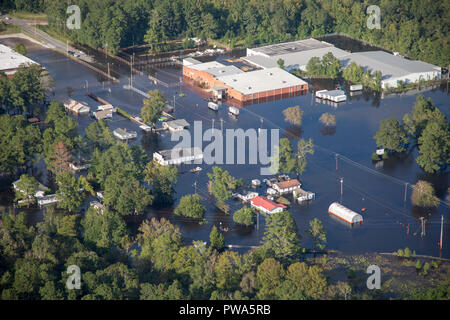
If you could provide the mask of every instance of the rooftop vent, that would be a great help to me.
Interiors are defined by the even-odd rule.
[[[270,76],[274,74],[272,72],[268,72],[269,77]]]

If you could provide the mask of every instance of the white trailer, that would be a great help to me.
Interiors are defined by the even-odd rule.
[[[229,113],[236,116],[239,115],[239,109],[235,107],[231,106],[229,108]]]
[[[218,104],[217,104],[213,102],[208,102],[208,108],[209,108],[215,111],[218,111],[219,107]]]
[[[350,91],[359,91],[363,89],[363,85],[359,84],[355,85],[350,85]]]
[[[355,223],[362,223],[363,221],[363,217],[359,214],[355,212],[336,202],[333,202],[329,207],[328,212],[349,223],[353,225]]]

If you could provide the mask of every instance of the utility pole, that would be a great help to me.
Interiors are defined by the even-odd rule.
[[[221,131],[223,134],[223,118],[220,119],[221,125]]]
[[[404,198],[404,202],[406,202],[407,192],[407,187],[408,183],[406,181],[405,185]]]
[[[338,169],[338,155],[336,152],[335,156],[336,168],[336,172]]]
[[[344,178],[342,178],[344,177],[340,178],[340,202],[342,205],[343,190],[343,182]]]
[[[175,101],[176,98],[174,94],[173,99],[173,112],[175,112],[175,107],[176,99]]]
[[[444,218],[442,214],[441,217],[441,226],[440,241],[440,250],[442,250],[443,233],[443,220]]]
[[[214,129],[215,120],[213,117],[212,122],[212,129]]]
[[[133,85],[132,81],[133,73],[133,56],[130,56],[130,86],[132,89]]]
[[[195,180],[194,185],[195,194],[197,194],[197,180],[196,182]]]
[[[257,211],[257,231],[259,231],[259,211]]]
[[[424,237],[426,235],[425,230],[425,225],[426,219],[424,217],[420,217],[421,223],[421,237]]]

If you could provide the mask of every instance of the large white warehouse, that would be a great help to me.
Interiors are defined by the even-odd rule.
[[[364,222],[363,221],[363,217],[359,214],[355,212],[336,202],[333,202],[329,207],[328,212],[347,222],[351,224]]]
[[[383,51],[368,51],[349,54],[343,57],[338,57],[343,68],[347,67],[352,61],[363,67],[364,71],[369,70],[373,72],[379,70],[382,74],[381,85],[383,89],[390,87],[397,87],[398,82],[402,81],[404,83],[413,83],[420,80],[429,80],[440,79],[441,75],[441,67],[420,61],[409,60]]]

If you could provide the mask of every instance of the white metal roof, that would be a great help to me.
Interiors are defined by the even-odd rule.
[[[225,67],[225,65],[219,62],[215,61],[211,61],[211,62],[202,63],[190,65],[189,68],[196,70],[203,71],[209,70],[208,69]]]
[[[334,214],[351,223],[359,222],[363,221],[363,217],[359,214],[336,202],[333,202],[329,207],[328,211]]]
[[[275,62],[279,59],[283,59],[285,67],[294,68],[299,68],[303,66],[306,66],[309,61],[312,57],[316,57],[321,58],[330,51],[333,55],[333,56],[339,59],[348,55],[349,53],[343,50],[333,46],[331,47],[327,47],[321,48],[305,51],[285,54],[273,56],[271,57]]]
[[[239,73],[243,73],[245,72],[235,66],[231,65],[232,66],[226,66],[214,68],[210,68],[206,70],[205,71],[211,74],[216,77],[221,76],[230,75]]]
[[[276,67],[278,66],[277,61],[272,58],[264,57],[266,56],[257,55],[253,55],[241,58],[249,63],[261,68],[271,68]]]
[[[268,57],[277,55],[286,54],[294,52],[299,52],[311,50],[321,48],[328,47],[332,47],[333,45],[329,43],[311,38],[307,39],[299,40],[294,41],[275,44],[254,48],[248,49],[247,52],[250,53],[254,53],[264,55]]]
[[[425,62],[409,60],[383,51],[370,51],[366,52],[362,52],[349,54],[341,58],[340,59],[342,67],[347,67],[352,62],[362,66],[364,70],[381,71],[382,75],[382,80],[393,78],[402,77],[413,73],[440,72],[441,68],[439,67]]]
[[[36,62],[20,54],[8,47],[4,45],[0,44],[0,71],[5,70],[17,69],[21,64],[37,64]]]
[[[306,82],[284,70],[277,67],[276,68],[272,68],[225,76],[217,77],[218,80],[238,91],[244,94],[250,94],[260,92],[269,91],[275,89],[280,89],[294,86],[307,84]]]

